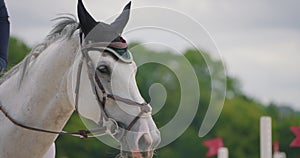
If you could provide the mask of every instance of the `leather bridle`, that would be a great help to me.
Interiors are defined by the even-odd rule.
[[[101,74],[97,71],[88,53],[90,49],[91,50],[96,50],[92,47],[97,46],[97,42],[92,44],[86,45],[82,50],[82,58],[79,63],[78,68],[77,77],[77,81],[75,93],[75,106],[78,111],[79,88],[80,84],[80,79],[82,67],[84,60],[85,60],[87,67],[87,71],[90,82],[93,92],[97,99],[98,104],[101,109],[101,116],[104,118],[100,120],[105,122],[110,121],[109,125],[115,125],[115,129],[119,129],[119,126],[124,126],[126,131],[129,131],[144,113],[148,113],[152,111],[150,107],[146,102],[140,103],[134,101],[130,99],[124,98],[117,95],[107,93],[100,79]],[[128,105],[136,106],[140,108],[140,113],[129,123],[127,127],[123,124],[114,120],[114,119],[110,118],[106,112],[105,107],[106,103],[108,99],[119,102],[122,102]],[[113,132],[110,131],[108,134],[114,136]],[[99,43],[100,47],[103,43]],[[102,96],[101,99],[99,94],[103,95]],[[105,48],[102,49],[105,50]]]
[[[76,83],[75,94],[75,109],[80,116],[78,107],[79,93],[80,81],[82,68],[84,61],[86,62],[89,80],[93,91],[93,93],[96,97],[100,108],[102,118],[98,124],[102,124],[102,127],[97,127],[96,129],[86,130],[80,130],[73,132],[59,131],[55,131],[34,127],[25,125],[21,123],[9,115],[9,114],[2,104],[0,101],[0,110],[11,122],[17,126],[30,130],[40,132],[52,134],[65,135],[78,136],[81,138],[85,138],[96,137],[96,136],[108,134],[118,140],[122,139],[125,136],[126,132],[130,130],[143,114],[151,112],[151,108],[146,102],[142,103],[138,103],[132,100],[125,98],[112,94],[107,93],[101,82],[99,78],[100,76],[99,72],[97,72],[91,59],[88,53],[90,48],[92,48],[87,46],[82,49],[82,57],[80,60],[78,67]],[[128,105],[137,106],[140,108],[140,113],[126,126],[122,123],[116,121],[108,116],[105,110],[105,106],[108,99],[119,102],[122,102]],[[102,93],[102,97],[100,99],[100,93]],[[89,135],[94,133],[98,135]],[[124,126],[124,129],[119,128]]]

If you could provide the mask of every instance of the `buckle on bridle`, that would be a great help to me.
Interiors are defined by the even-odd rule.
[[[147,113],[151,112],[151,107],[146,103],[145,103],[140,106],[141,110],[143,113]]]

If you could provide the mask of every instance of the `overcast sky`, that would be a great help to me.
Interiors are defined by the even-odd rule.
[[[289,105],[300,110],[300,75],[299,71],[300,65],[300,0],[253,0],[249,1],[235,0],[138,0],[133,0],[132,7],[136,8],[152,6],[167,8],[171,9],[187,16],[204,26],[215,42],[226,65],[228,73],[241,81],[243,91],[250,95],[265,103],[272,102]],[[11,19],[11,34],[23,39],[28,44],[32,46],[40,42],[47,35],[54,23],[50,21],[60,13],[71,13],[76,15],[76,0],[6,0]],[[107,19],[120,12],[123,7],[128,1],[122,0],[84,0],[86,6],[96,19]],[[137,14],[140,12],[133,12],[129,24],[137,21],[138,17],[144,17],[144,20],[152,22],[149,18],[153,18],[159,23],[160,16],[162,24],[168,22],[167,18],[173,18],[169,21],[176,20],[176,16],[168,16],[161,13],[159,17],[153,12],[149,11],[148,14]],[[190,47],[181,42],[173,40],[174,47],[180,45],[181,48]],[[191,39],[201,38],[201,33],[191,33],[188,37]],[[146,40],[151,36],[146,36],[141,32],[139,39],[129,38],[131,40]],[[188,25],[183,22],[178,27],[184,28]],[[203,44],[209,40],[202,40]],[[185,29],[194,32],[197,30]],[[204,49],[210,50],[203,45]]]

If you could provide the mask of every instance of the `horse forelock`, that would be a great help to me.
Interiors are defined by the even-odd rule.
[[[32,49],[30,53],[18,64],[12,68],[6,73],[3,76],[0,80],[0,85],[7,80],[12,76],[18,72],[20,71],[19,84],[21,83],[26,73],[27,69],[28,66],[31,61],[35,59],[46,49],[52,44],[58,40],[63,39],[65,39],[70,40],[73,36],[75,32],[79,29],[79,24],[76,19],[74,15],[70,14],[63,14],[63,15],[52,20],[54,21],[58,21],[50,32],[46,37],[42,43],[38,44],[34,47]],[[79,36],[77,36],[73,38],[79,38]]]

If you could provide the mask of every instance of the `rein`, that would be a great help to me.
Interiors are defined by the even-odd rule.
[[[55,131],[34,127],[25,125],[21,123],[9,115],[5,108],[0,101],[0,110],[6,117],[8,119],[15,125],[28,130],[52,134],[63,135],[68,135],[82,138],[86,138],[97,137],[89,135],[95,132],[95,134],[99,133],[99,135],[103,135],[108,134],[117,139],[116,135],[122,133],[118,138],[122,138],[125,136],[126,132],[130,130],[143,114],[151,111],[151,110],[147,103],[138,103],[129,99],[125,98],[115,95],[106,93],[106,92],[99,78],[100,76],[99,72],[95,71],[95,68],[88,54],[88,48],[84,48],[82,53],[82,57],[79,62],[76,81],[75,96],[75,109],[80,116],[78,108],[79,93],[80,81],[84,59],[85,59],[87,65],[88,71],[88,76],[92,87],[93,93],[96,97],[98,102],[103,119],[98,123],[102,122],[102,126],[95,129],[87,130],[80,130],[71,132],[63,131]],[[141,111],[129,124],[125,129],[127,131],[121,131],[119,127],[124,127],[124,126],[108,116],[105,110],[106,99],[112,99],[110,100],[122,102],[126,104],[140,107]],[[102,93],[102,99],[100,99],[99,93]]]
[[[23,128],[26,129],[39,132],[54,134],[63,135],[69,135],[78,137],[82,138],[86,138],[90,137],[87,135],[94,132],[102,132],[106,129],[103,128],[99,128],[94,130],[80,130],[72,132],[60,131],[55,131],[44,129],[34,127],[25,125],[21,123],[20,123],[9,115],[3,107],[2,103],[1,105],[0,103],[0,109],[5,116],[15,125]]]

